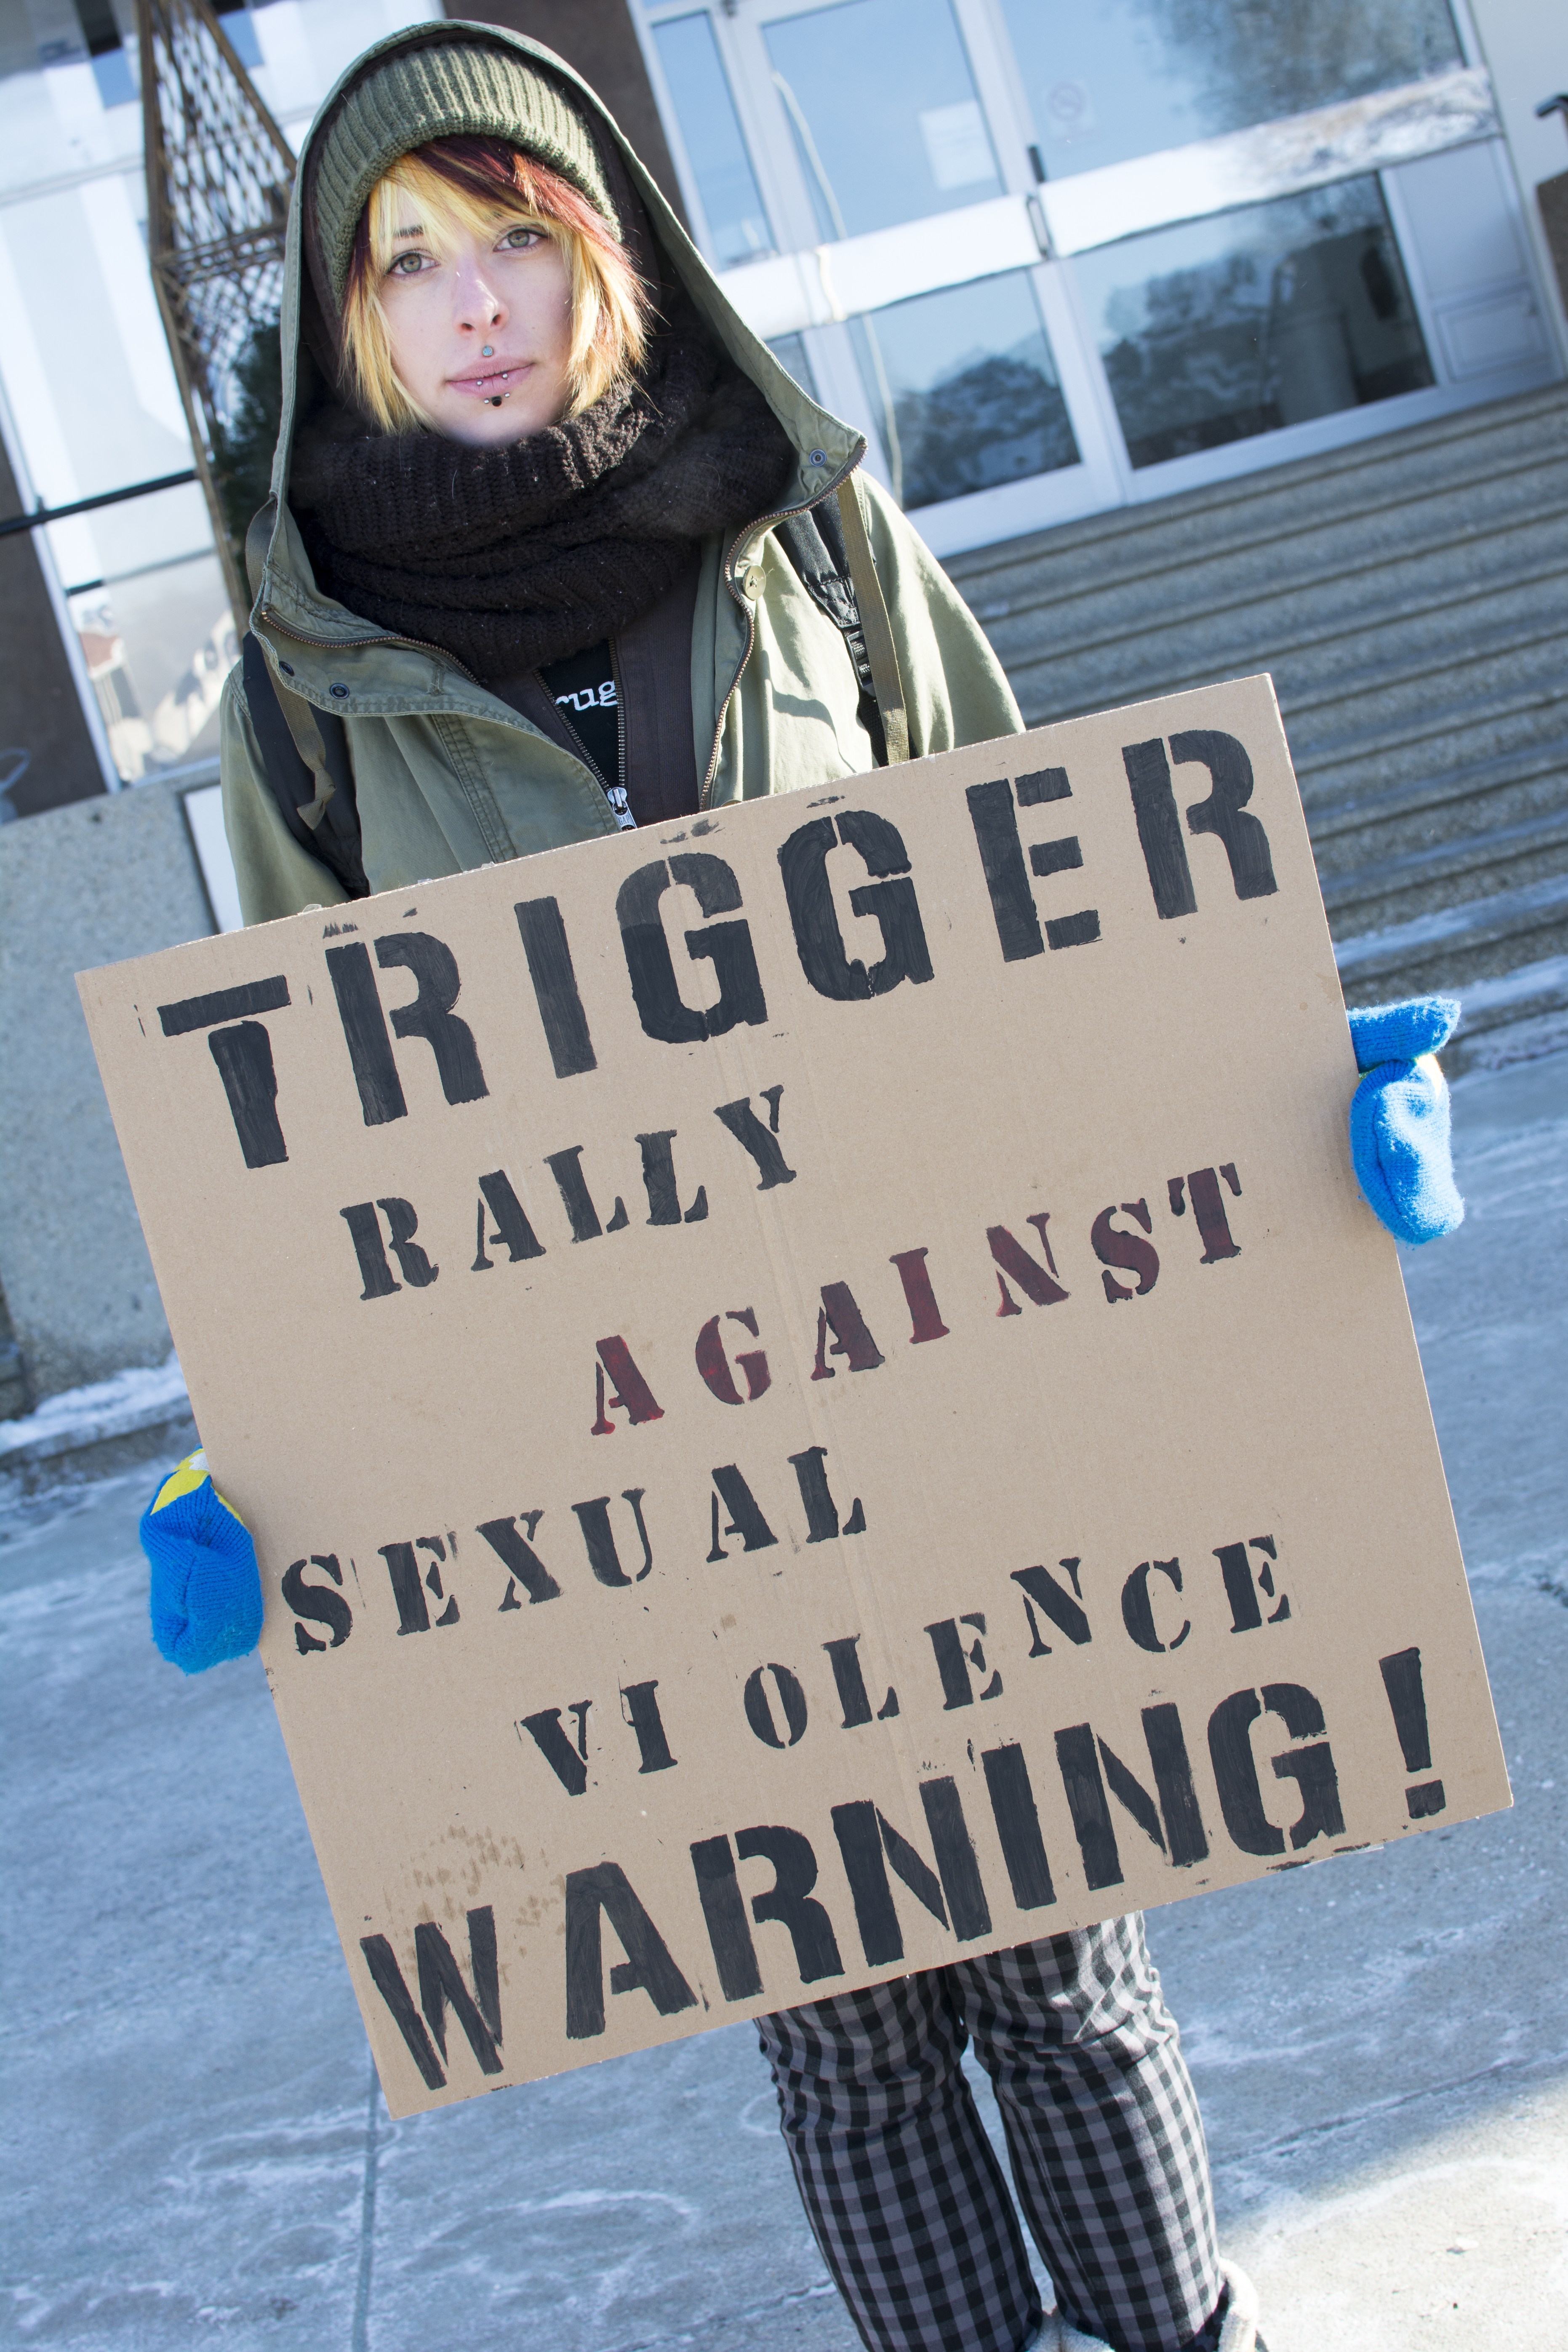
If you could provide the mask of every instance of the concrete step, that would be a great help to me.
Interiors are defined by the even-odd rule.
[[[1467,983],[1511,973],[1523,965],[1568,955],[1568,874],[1559,874],[1514,890],[1452,905],[1378,931],[1361,934],[1336,944],[1336,960],[1347,1003],[1387,1003],[1410,993],[1465,988]]]
[[[1267,667],[1287,712],[1326,699],[1349,701],[1376,691],[1401,670],[1426,671],[1454,656],[1489,646],[1500,650],[1532,641],[1540,646],[1539,683],[1561,676],[1560,639],[1568,629],[1568,582],[1562,550],[1568,538],[1568,501],[1549,517],[1473,549],[1463,577],[1424,574],[1418,562],[1368,567],[1344,583],[1255,596],[1221,608],[1190,610],[1185,582],[1167,583],[1165,615],[1158,625],[1140,625],[1134,645],[1110,635],[1079,643],[1053,635],[1047,655],[1014,658],[1009,672],[1028,721],[1065,715],[1053,708],[1068,672],[1079,709],[1103,709]]]
[[[1418,709],[1400,725],[1369,730],[1360,745],[1343,740],[1317,748],[1303,743],[1297,727],[1286,721],[1300,784],[1310,816],[1352,804],[1368,808],[1377,794],[1437,788],[1454,776],[1514,761],[1557,760],[1568,719],[1568,679],[1557,692],[1539,690],[1519,700],[1505,690],[1478,700],[1468,711]]]
[[[1531,740],[1511,753],[1400,784],[1375,786],[1364,794],[1325,800],[1302,791],[1310,832],[1326,892],[1331,878],[1383,855],[1391,829],[1410,847],[1427,847],[1525,821],[1558,809],[1568,791],[1568,734],[1554,733],[1543,740]]]
[[[1460,882],[1478,898],[1539,881],[1568,868],[1568,803],[1533,820],[1420,849],[1405,851],[1321,879],[1334,937],[1348,937],[1386,928],[1445,908],[1451,900],[1454,883]]]
[[[1450,1078],[1474,1069],[1499,1069],[1568,1049],[1568,954],[1524,964],[1500,976],[1471,982],[1464,991],[1462,1018],[1458,1031],[1441,1056]]]
[[[1387,858],[1451,845],[1458,850],[1483,836],[1558,814],[1568,805],[1568,740],[1507,760],[1492,760],[1438,777],[1345,804],[1314,804],[1306,813],[1324,895],[1339,878]]]
[[[1293,753],[1306,773],[1342,772],[1376,752],[1406,751],[1419,739],[1428,763],[1452,764],[1439,747],[1447,739],[1458,753],[1460,736],[1547,711],[1559,730],[1568,701],[1568,678],[1560,628],[1552,627],[1501,642],[1488,638],[1468,652],[1391,665],[1378,679],[1342,691],[1325,684],[1316,694],[1280,699]]]
[[[1479,522],[1492,512],[1491,500],[1515,505],[1550,465],[1568,456],[1568,401],[1559,386],[1232,482],[1101,515],[952,559],[949,568],[984,625],[1099,588],[1109,580],[1164,582],[1195,559],[1238,553],[1254,546],[1277,551],[1283,541],[1312,531],[1375,521],[1382,532],[1417,529],[1430,501]]]
[[[1191,626],[1210,615],[1245,618],[1261,597],[1288,615],[1292,604],[1306,614],[1396,611],[1412,596],[1419,608],[1444,593],[1476,585],[1488,573],[1505,579],[1517,562],[1549,568],[1568,499],[1568,468],[1531,462],[1509,478],[1507,504],[1495,496],[1482,513],[1456,512],[1455,502],[1441,496],[1372,517],[1358,512],[1250,543],[1244,550],[1211,550],[1190,535],[1165,573],[1142,568],[1131,575],[1100,565],[1093,577],[1063,583],[1049,560],[1042,566],[1042,593],[1005,613],[981,614],[1003,658],[1026,657],[1032,643],[1074,651],[1106,643],[1142,642],[1143,631]],[[1172,578],[1181,584],[1173,611]]]
[[[954,560],[951,569],[1005,661],[1030,724],[1114,707],[1263,669],[1272,674],[1289,740],[1333,928],[1353,971],[1384,995],[1448,978],[1491,977],[1552,952],[1568,916],[1555,895],[1568,869],[1568,392],[1560,385],[1210,488],[1095,518]]]

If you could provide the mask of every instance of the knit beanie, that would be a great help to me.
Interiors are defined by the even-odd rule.
[[[557,173],[588,199],[619,237],[622,228],[607,187],[604,165],[589,126],[561,87],[507,47],[447,38],[396,49],[352,86],[314,146],[311,192],[317,247],[335,310],[341,308],[360,217],[374,186],[403,155],[433,141],[456,134],[504,138]]]

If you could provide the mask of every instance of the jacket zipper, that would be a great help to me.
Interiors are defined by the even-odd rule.
[[[627,814],[630,815],[629,789],[629,773],[626,726],[626,705],[615,640],[612,636],[607,642],[616,698],[617,729],[617,761],[621,789],[626,796]],[[619,814],[611,805],[619,826]]]
[[[731,567],[736,548],[759,531],[772,529],[778,523],[807,512],[831,496],[854,474],[865,457],[865,441],[848,464],[813,499],[763,516],[736,534],[724,562],[725,583],[747,617],[747,641],[719,709],[708,769],[700,791],[700,813],[709,810],[727,711],[754,646],[756,630],[754,603],[736,592]]]

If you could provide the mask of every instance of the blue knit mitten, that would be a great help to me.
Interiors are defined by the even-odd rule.
[[[1447,1235],[1464,1220],[1464,1203],[1457,1190],[1451,1157],[1449,1091],[1434,1055],[1451,1034],[1462,1008],[1454,999],[1431,995],[1348,1013],[1358,1068],[1366,1074],[1351,1102],[1350,1134],[1353,1163],[1363,1195],[1383,1223],[1399,1241],[1414,1244]]]
[[[255,1649],[262,1626],[263,1602],[255,1548],[248,1530],[212,1485],[203,1451],[187,1457],[160,1486],[140,1524],[140,1538],[151,1567],[150,1604],[153,1640],[163,1656],[191,1675]]]

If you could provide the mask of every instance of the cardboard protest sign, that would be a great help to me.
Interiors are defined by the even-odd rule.
[[[1394,1246],[1358,1196],[1344,1128],[1355,1072],[1313,862],[1270,683],[1258,677],[277,923],[86,975],[83,1002],[214,1475],[255,1532],[268,1599],[262,1655],[392,2112],[398,2114],[1500,1808],[1509,1790]]]

